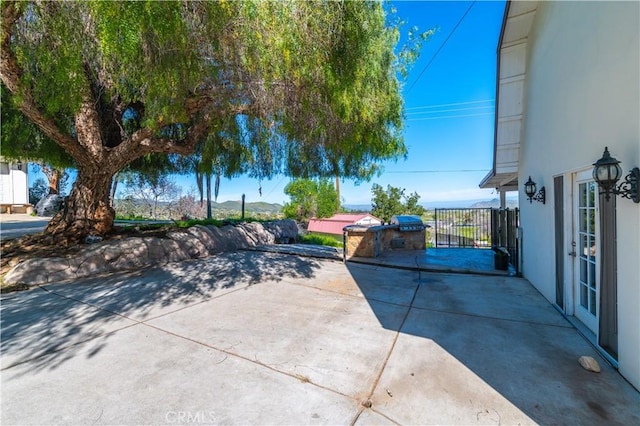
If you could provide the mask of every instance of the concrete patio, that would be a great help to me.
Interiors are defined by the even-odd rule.
[[[424,250],[389,250],[384,252],[377,258],[351,257],[350,262],[370,264],[413,270],[419,270],[429,272],[464,273],[505,276],[516,275],[512,265],[508,271],[494,269],[494,252],[490,249],[460,248],[428,248]]]
[[[1,309],[2,424],[528,424],[640,424],[640,396],[525,279],[505,276],[436,273],[257,251],[242,251],[130,273],[44,286],[28,291],[3,295]],[[603,371],[598,374],[585,371],[576,360],[584,354],[598,359]]]

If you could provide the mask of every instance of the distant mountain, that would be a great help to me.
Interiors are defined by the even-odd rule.
[[[500,208],[500,200],[495,198],[488,201],[483,201],[477,202],[471,205],[471,208]],[[514,208],[518,207],[518,200],[514,199],[506,199],[506,208]]]
[[[281,204],[262,202],[250,202],[245,204],[245,212],[248,213],[271,214],[281,214],[283,206]],[[241,213],[241,201],[226,201],[221,203],[211,202],[213,212],[217,211],[226,214]],[[139,199],[130,199],[126,200],[122,199],[116,199],[116,204],[131,203],[135,205],[144,205],[145,203]],[[158,207],[162,208],[167,206],[169,203],[160,201],[162,202],[158,202]]]
[[[346,204],[342,205],[342,207],[349,211],[354,212],[370,212],[372,208],[371,204]]]
[[[276,214],[281,212],[283,207],[282,205],[276,203],[256,202],[252,202],[248,203],[245,203],[245,212],[264,213],[269,213]],[[219,210],[231,212],[240,212],[242,208],[242,204],[241,201],[226,201],[221,203],[212,202],[212,210]]]
[[[430,210],[437,208],[500,208],[500,202],[498,198],[490,200],[465,200],[443,201],[436,201],[420,203],[421,205]],[[350,211],[363,212],[371,212],[371,204],[346,204],[342,206]],[[518,199],[507,199],[506,204],[508,208],[513,208],[518,207]]]

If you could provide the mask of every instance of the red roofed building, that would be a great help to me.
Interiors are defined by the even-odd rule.
[[[312,218],[309,222],[307,230],[311,232],[338,235],[343,235],[343,227],[350,225],[359,225],[368,226],[381,225],[382,221],[379,219],[369,214],[363,213],[356,213],[352,214],[337,214],[329,218],[324,218],[322,219]]]

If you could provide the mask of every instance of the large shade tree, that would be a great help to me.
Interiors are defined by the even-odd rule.
[[[1,90],[2,107],[0,112],[2,156],[7,158],[37,163],[43,174],[47,177],[48,183],[47,191],[43,195],[60,193],[61,187],[68,176],[65,169],[75,167],[73,159],[53,141],[44,135],[36,125],[26,119],[22,113],[10,102],[11,94],[3,84]]]
[[[13,95],[1,102],[13,102],[29,121],[72,158],[79,173],[64,210],[50,221],[45,232],[74,240],[89,234],[105,234],[112,228],[114,212],[109,203],[109,190],[114,174],[138,158],[155,153],[190,154],[197,144],[211,135],[223,135],[241,129],[242,137],[234,141],[247,153],[247,166],[254,176],[267,177],[275,173],[304,176],[370,177],[378,161],[403,155],[406,151],[400,135],[402,104],[397,73],[412,56],[411,50],[393,55],[399,36],[397,25],[389,25],[381,2],[257,1],[231,2],[227,1],[51,2],[46,1],[26,2],[1,1],[0,66],[2,82]]]

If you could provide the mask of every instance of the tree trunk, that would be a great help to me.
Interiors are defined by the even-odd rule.
[[[214,202],[217,202],[217,200],[219,193],[220,183],[221,177],[219,172],[216,172],[216,176],[214,190]]]
[[[50,175],[48,175],[49,185],[49,194],[59,194],[60,180],[60,172],[54,169]]]
[[[340,211],[341,206],[340,191],[340,178],[337,174],[336,179],[336,183],[335,187],[337,195],[337,211]]]
[[[52,195],[59,194],[60,190],[60,184],[62,177],[65,172],[49,166],[42,163],[40,164],[42,173],[46,176],[49,184],[49,190],[48,195]]]
[[[120,174],[116,173],[112,179],[112,184],[110,190],[110,206],[115,209],[115,195],[116,197],[117,188],[120,178]]]
[[[153,199],[152,210],[151,215],[152,219],[157,220],[157,211],[158,201],[158,197],[156,194]]]
[[[78,168],[78,175],[71,192],[65,203],[64,207],[48,224],[45,233],[52,235],[57,239],[67,240],[71,242],[82,240],[86,235],[104,235],[112,230],[115,213],[109,202],[111,184],[113,175],[104,171],[100,166]]]
[[[199,172],[196,168],[196,181],[199,193],[200,199],[200,207],[203,207],[204,201],[203,179],[203,173]]]
[[[207,219],[212,219],[212,215],[211,196],[211,180],[212,176],[211,173],[206,173],[206,187],[207,209]]]

